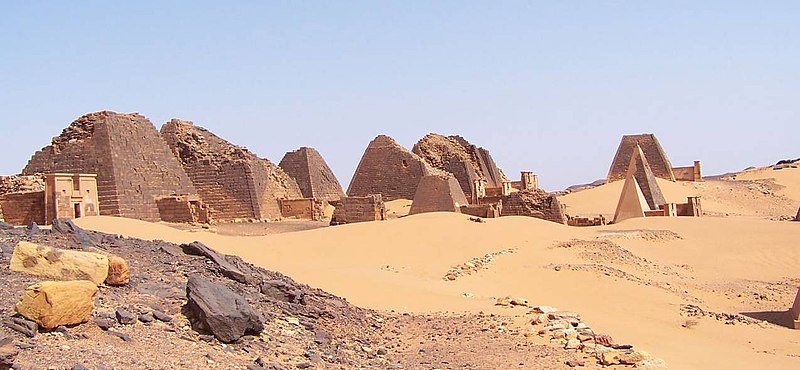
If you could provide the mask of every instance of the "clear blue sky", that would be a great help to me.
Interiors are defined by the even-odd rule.
[[[18,174],[30,156],[77,117],[91,111],[141,112],[158,127],[174,116],[192,121],[277,163],[285,152],[304,145],[318,148],[346,187],[367,143],[378,134],[388,134],[409,148],[426,133],[458,134],[490,150],[498,164],[515,180],[520,170],[534,170],[548,191],[605,177],[621,134],[655,132],[676,167],[702,159],[706,175],[800,157],[800,1],[581,1],[260,1],[256,2],[190,1],[0,1],[0,174]]]

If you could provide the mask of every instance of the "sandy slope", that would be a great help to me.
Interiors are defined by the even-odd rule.
[[[733,313],[756,312],[753,316],[779,322],[779,313],[791,304],[800,267],[800,249],[795,246],[800,237],[800,223],[768,221],[749,218],[657,218],[630,220],[610,227],[572,228],[531,218],[510,217],[475,223],[458,214],[432,213],[383,222],[357,224],[260,237],[225,237],[206,232],[179,231],[166,226],[131,220],[101,217],[78,219],[81,227],[143,238],[183,242],[200,240],[222,252],[237,254],[249,261],[287,274],[301,281],[347,298],[355,304],[379,309],[421,312],[441,311],[510,312],[493,305],[496,296],[524,296],[536,304],[545,304],[582,313],[586,322],[622,342],[630,342],[664,359],[675,369],[721,368],[750,369],[769,363],[772,368],[800,368],[800,332],[774,325],[728,325],[707,317],[689,328],[682,327],[688,318],[681,315],[681,304],[695,304],[708,311]],[[470,259],[513,247],[516,253],[497,256],[489,268],[450,282],[443,279],[449,269]],[[587,240],[567,248],[553,247],[559,242],[574,239]],[[599,237],[614,243],[597,243]]]
[[[709,180],[702,182],[672,182],[658,178],[658,183],[668,202],[685,203],[688,196],[700,196],[703,208],[709,215],[716,216],[732,215],[765,218],[776,218],[795,215],[800,204],[800,168],[787,168],[780,170],[774,170],[770,167],[744,172],[736,176],[734,180]],[[608,219],[612,218],[624,181],[617,181],[597,187],[569,194],[559,197],[560,202],[567,205],[567,211],[570,215],[583,216],[595,216],[603,213]]]

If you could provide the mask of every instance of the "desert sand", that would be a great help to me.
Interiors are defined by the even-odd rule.
[[[512,315],[520,311],[493,305],[500,296],[525,297],[534,305],[547,305],[578,312],[590,326],[612,336],[617,342],[633,344],[666,361],[671,369],[750,369],[765,365],[783,369],[800,368],[800,331],[788,329],[785,312],[791,304],[800,282],[800,248],[800,223],[774,220],[777,216],[795,213],[800,202],[800,169],[750,171],[737,177],[736,181],[719,180],[700,183],[659,182],[669,202],[694,194],[702,195],[704,208],[715,216],[699,218],[640,218],[602,227],[576,228],[527,217],[505,217],[476,224],[464,215],[449,213],[428,213],[380,222],[363,223],[263,236],[224,236],[208,231],[179,230],[163,224],[108,217],[89,217],[76,220],[79,227],[150,240],[158,239],[178,243],[199,240],[221,252],[237,255],[252,263],[287,274],[297,280],[346,298],[354,304],[380,310],[421,313],[440,312],[489,312]],[[590,214],[612,214],[622,181],[563,196],[571,211],[580,210]],[[486,268],[450,281],[444,278],[450,270],[473,258],[506,250],[513,253],[498,255]],[[687,316],[684,305],[695,305],[709,313],[738,315],[720,318]]]

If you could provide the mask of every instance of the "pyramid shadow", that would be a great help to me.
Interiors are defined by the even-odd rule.
[[[775,325],[776,325],[792,329],[794,328],[794,321],[791,316],[790,312],[788,310],[784,311],[771,311],[749,312],[741,312],[740,314],[757,320],[766,321]]]

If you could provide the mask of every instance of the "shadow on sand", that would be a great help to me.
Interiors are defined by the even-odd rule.
[[[739,314],[755,319],[765,321],[780,326],[792,329],[794,328],[794,321],[790,313],[787,309],[786,311],[773,311],[751,312],[742,312]]]

